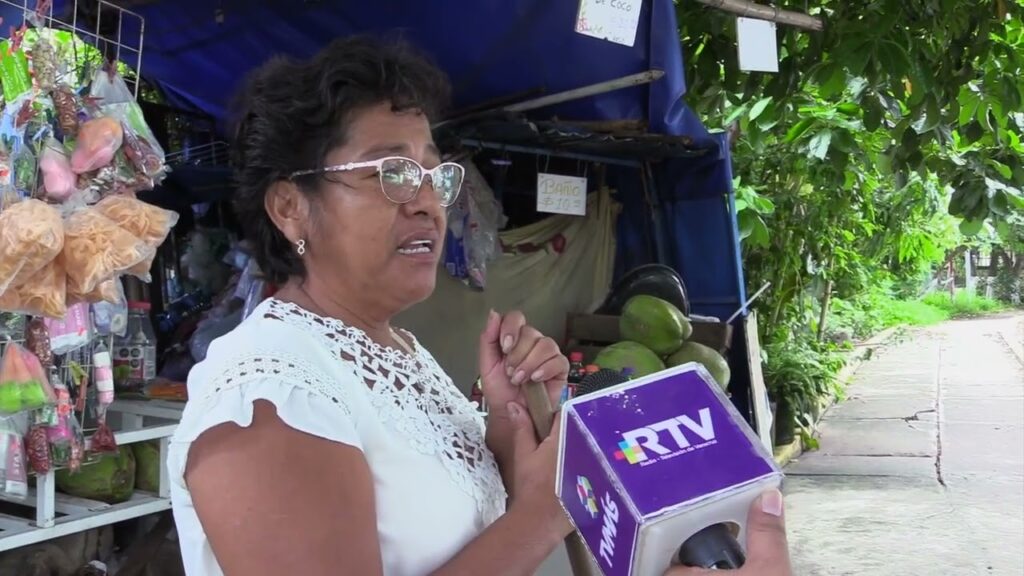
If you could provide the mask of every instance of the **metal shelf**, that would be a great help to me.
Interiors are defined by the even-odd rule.
[[[116,401],[108,408],[108,418],[116,429],[114,435],[119,446],[154,440],[160,440],[160,472],[159,491],[155,494],[137,490],[128,501],[116,505],[57,493],[53,470],[36,478],[36,485],[25,500],[6,497],[0,499],[35,509],[35,519],[0,513],[0,552],[119,522],[171,509],[170,482],[166,465],[169,440],[175,430],[183,407],[183,403],[135,401]]]

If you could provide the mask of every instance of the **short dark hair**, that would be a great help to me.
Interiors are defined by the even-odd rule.
[[[249,76],[236,104],[238,119],[232,153],[236,182],[234,210],[253,249],[253,254],[265,278],[279,285],[292,276],[305,277],[305,268],[294,247],[277,228],[265,210],[265,195],[272,185],[298,170],[322,168],[328,152],[344,143],[348,126],[356,112],[388,101],[396,111],[419,110],[430,119],[436,119],[448,103],[450,92],[447,76],[406,42],[358,36],[334,41],[311,59],[302,62],[279,56],[263,65]],[[302,192],[315,195],[320,178],[303,179]]]

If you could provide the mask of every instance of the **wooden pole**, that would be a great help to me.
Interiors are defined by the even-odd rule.
[[[819,18],[798,12],[783,10],[776,7],[759,4],[749,0],[695,0],[699,3],[713,8],[747,17],[754,18],[814,31],[822,31],[825,23]]]

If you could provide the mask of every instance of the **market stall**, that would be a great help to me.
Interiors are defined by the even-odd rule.
[[[728,358],[733,370],[728,388],[740,410],[752,417],[743,321],[723,322],[746,305],[726,141],[707,132],[681,99],[686,91],[672,1],[637,2],[631,43],[580,32],[579,16],[590,2],[484,1],[445,11],[427,3],[381,2],[351,10],[328,3],[265,3],[237,11],[198,0],[139,3],[132,13],[102,1],[36,2],[0,2],[0,18],[26,25],[2,67],[5,104],[0,134],[10,156],[9,184],[0,188],[0,216],[16,226],[0,226],[0,256],[15,247],[8,285],[0,284],[0,310],[14,312],[3,348],[39,357],[18,322],[39,324],[82,317],[89,326],[87,342],[57,347],[41,378],[55,397],[33,413],[59,406],[63,384],[83,458],[82,470],[92,467],[96,434],[105,424],[119,450],[133,444],[157,449],[156,482],[136,482],[126,500],[111,504],[66,493],[52,472],[26,473],[26,489],[8,498],[36,508],[23,518],[0,516],[0,551],[87,528],[168,509],[166,476],[159,473],[163,449],[185,400],[184,382],[191,367],[204,358],[209,343],[235,326],[274,288],[261,281],[227,205],[233,191],[226,153],[230,133],[227,103],[245,73],[276,53],[309,55],[335,36],[399,29],[447,70],[455,87],[456,109],[435,126],[438,143],[468,174],[464,193],[450,215],[447,248],[434,297],[398,319],[424,342],[468,395],[476,376],[475,342],[488,308],[522,308],[536,325],[590,362],[596,350],[619,341],[621,308],[608,305],[620,284],[642,265],[661,263],[684,293],[676,308],[699,325],[693,337]],[[69,33],[101,56],[97,67],[52,43],[57,57],[50,66],[46,39]],[[88,396],[103,382],[103,349],[113,355],[114,403]],[[161,102],[139,102],[149,87]],[[61,470],[71,463],[51,459],[50,469]],[[31,438],[29,427],[8,434]],[[101,66],[112,59],[128,66]],[[8,84],[23,89],[7,96]]]
[[[139,200],[137,194],[160,184],[168,173],[164,153],[136,100],[141,53],[141,18],[110,4],[99,3],[120,20],[137,19],[139,36],[130,41],[119,33],[102,46],[115,58],[105,56],[95,44],[106,36],[99,30],[56,19],[48,2],[33,7],[4,1],[5,19],[15,10],[20,24],[0,46],[3,91],[0,118],[0,552],[170,509],[168,482],[161,463],[177,421],[173,414],[130,399],[155,395],[156,342],[150,319],[151,305],[137,288],[149,281],[156,254],[179,219],[178,214]],[[128,59],[134,45],[135,69],[118,66],[117,55]]]

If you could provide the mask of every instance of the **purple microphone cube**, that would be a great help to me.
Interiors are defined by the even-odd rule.
[[[712,524],[727,523],[743,546],[747,508],[764,489],[780,485],[782,473],[765,447],[703,367],[693,362],[571,400],[564,405],[557,482],[557,494],[596,562],[606,576],[660,576],[673,560],[681,544],[694,533]]]

